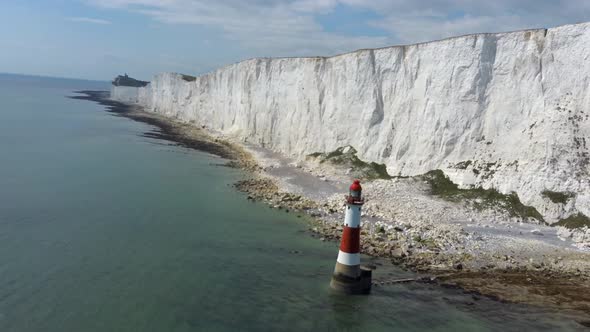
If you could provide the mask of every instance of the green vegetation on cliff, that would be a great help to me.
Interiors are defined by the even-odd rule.
[[[561,220],[553,225],[554,226],[562,226],[571,229],[581,228],[585,226],[590,227],[590,218],[585,215],[581,213],[579,213],[566,218]]]
[[[331,152],[325,153],[316,152],[308,155],[308,157],[318,159],[320,163],[327,163],[351,169],[351,174],[356,177],[367,180],[380,179],[388,179],[393,178],[388,173],[385,165],[372,162],[366,162],[359,159],[357,155],[357,150],[350,146],[343,146]]]
[[[542,192],[543,196],[548,198],[554,203],[559,204],[563,204],[567,203],[568,200],[574,196],[574,194],[569,192],[557,192],[546,190]]]
[[[542,215],[533,207],[522,204],[517,194],[513,192],[509,194],[503,194],[494,189],[473,188],[467,189],[461,189],[446,176],[442,170],[433,170],[421,176],[425,181],[429,183],[432,189],[432,194],[451,201],[472,200],[475,207],[480,209],[487,208],[501,208],[508,212],[511,216],[523,218],[533,218],[544,222]]]

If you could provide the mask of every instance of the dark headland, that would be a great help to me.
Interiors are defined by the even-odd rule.
[[[141,87],[143,87],[150,83],[147,81],[143,81],[135,79],[130,77],[126,74],[122,75],[118,75],[112,82],[112,85],[117,86]]]

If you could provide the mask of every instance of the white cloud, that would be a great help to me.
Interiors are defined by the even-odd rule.
[[[113,23],[107,20],[94,18],[84,17],[69,17],[71,18],[67,18],[67,20],[75,22],[79,22],[96,24],[107,25]]]
[[[502,0],[486,1],[464,0],[424,0],[420,1],[398,0],[341,0],[350,5],[369,9],[380,14],[380,18],[372,20],[369,25],[388,31],[396,41],[407,43],[413,43],[460,35],[484,32],[499,32],[533,28],[551,27],[559,25],[586,21],[590,20],[590,1],[584,0]]]
[[[536,26],[528,26],[517,16],[473,16],[467,15],[457,19],[434,19],[426,17],[409,17],[391,16],[371,23],[373,26],[381,28],[395,34],[398,40],[403,43],[413,43],[429,41],[479,32],[491,32],[510,31],[527,28],[532,28]]]
[[[331,11],[335,8],[338,3],[338,0],[296,0],[290,4],[290,7],[296,11],[312,13],[327,13]]]
[[[122,9],[149,16],[155,20],[168,24],[187,24],[211,27],[221,30],[227,40],[234,41],[250,52],[261,56],[310,55],[324,55],[344,52],[360,48],[377,47],[395,43],[412,43],[471,33],[504,31],[537,27],[548,27],[568,23],[590,20],[590,0],[499,0],[487,1],[463,0],[250,0],[85,0],[102,8]],[[360,15],[357,20],[368,20],[362,24],[382,31],[382,36],[357,34],[353,36],[340,33],[328,32],[318,21],[318,15],[329,13],[335,14],[338,5],[349,6],[362,12],[370,12],[374,18],[369,20]]]
[[[316,21],[315,15],[319,13],[327,13],[334,9],[339,0],[300,0],[296,1],[278,0],[256,0],[252,1],[232,0],[219,0],[215,1],[197,0],[89,0],[95,5],[106,8],[124,9],[149,16],[158,21],[169,24],[185,24],[200,25],[219,29],[228,40],[238,42],[243,48],[261,56],[321,55],[345,52],[360,48],[384,46],[388,43],[387,37],[363,36],[349,36],[328,32]]]

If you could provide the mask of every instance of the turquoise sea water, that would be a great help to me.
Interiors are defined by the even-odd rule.
[[[501,303],[433,285],[407,284],[375,288],[370,296],[340,296],[330,293],[328,286],[338,249],[336,243],[325,243],[309,236],[305,219],[250,202],[230,185],[244,176],[240,171],[215,165],[224,162],[220,158],[142,137],[152,127],[104,112],[102,106],[86,101],[67,99],[75,89],[108,89],[108,83],[0,75],[0,331],[403,331],[505,331],[574,330],[581,327],[575,322],[539,308]],[[374,278],[408,275],[393,266],[384,265],[374,272]]]

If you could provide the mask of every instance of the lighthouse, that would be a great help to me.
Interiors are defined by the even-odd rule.
[[[343,232],[336,264],[330,285],[332,289],[345,293],[352,294],[365,294],[370,292],[371,286],[371,270],[360,266],[360,226],[361,208],[364,202],[362,195],[362,188],[359,180],[355,180],[350,187],[348,196],[346,196],[346,208]]]

